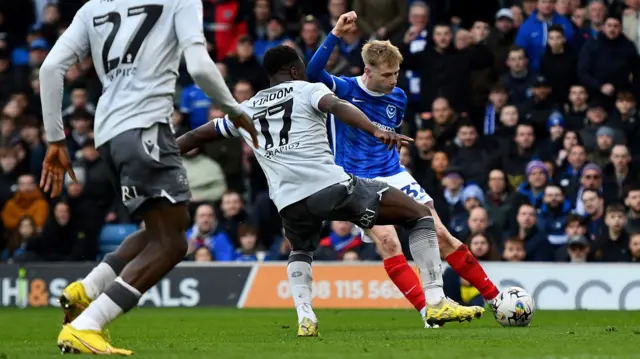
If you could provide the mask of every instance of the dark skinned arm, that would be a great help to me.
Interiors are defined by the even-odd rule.
[[[386,131],[378,128],[370,121],[364,113],[352,104],[339,98],[332,94],[329,94],[322,97],[318,105],[319,110],[323,112],[330,112],[336,116],[340,121],[352,127],[362,130],[375,137],[382,142],[389,146],[389,151],[396,145],[398,149],[414,141],[410,138],[392,131]]]
[[[177,139],[177,143],[181,154],[183,154],[200,147],[209,142],[225,139],[226,138],[217,132],[215,120],[207,123],[195,129],[188,132]]]

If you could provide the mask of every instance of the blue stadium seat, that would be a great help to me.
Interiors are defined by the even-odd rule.
[[[104,255],[113,251],[117,248],[126,237],[137,230],[138,226],[134,224],[108,224],[103,227],[100,235],[98,260],[102,259]]]

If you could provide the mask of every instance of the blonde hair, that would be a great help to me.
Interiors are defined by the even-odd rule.
[[[390,41],[373,40],[365,44],[361,53],[363,61],[366,66],[371,66],[375,67],[381,64],[393,64],[391,65],[399,64],[403,61],[403,57],[399,50],[396,46],[392,45]]]

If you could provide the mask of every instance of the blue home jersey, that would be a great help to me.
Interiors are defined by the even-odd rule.
[[[344,168],[347,173],[366,178],[384,177],[392,176],[405,170],[401,165],[398,150],[389,151],[387,146],[371,135],[359,129],[353,128],[343,123],[332,115],[330,124],[331,138],[336,164]],[[394,131],[402,124],[407,98],[403,90],[396,87],[392,94],[375,93],[365,88],[360,77],[340,77],[334,83],[333,90],[339,98],[346,100],[360,109],[378,128],[389,131]]]
[[[329,34],[313,56],[307,67],[307,76],[310,81],[322,82],[334,92],[336,96],[349,102],[357,107],[378,127],[385,130],[393,131],[401,125],[407,101],[407,97],[403,90],[396,87],[391,94],[376,93],[367,89],[360,77],[334,77],[324,70],[332,51],[339,41],[333,34]],[[388,150],[387,146],[371,135],[361,130],[347,126],[338,119],[331,115],[328,127],[336,164],[342,167],[348,173],[365,178],[387,177],[403,172],[404,168],[400,164],[399,154],[396,149]]]

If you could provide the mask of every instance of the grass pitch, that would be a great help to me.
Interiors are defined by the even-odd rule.
[[[640,312],[557,311],[537,312],[530,328],[501,328],[490,315],[471,323],[451,323],[440,329],[423,329],[419,316],[414,311],[396,310],[318,310],[321,337],[317,338],[296,338],[296,316],[294,310],[173,309],[145,309],[135,310],[119,319],[109,327],[115,345],[136,351],[134,358],[249,359],[382,358],[386,359],[513,358],[631,359],[640,357]],[[61,358],[56,344],[56,337],[60,328],[61,313],[54,309],[0,309],[0,359],[37,358]]]

